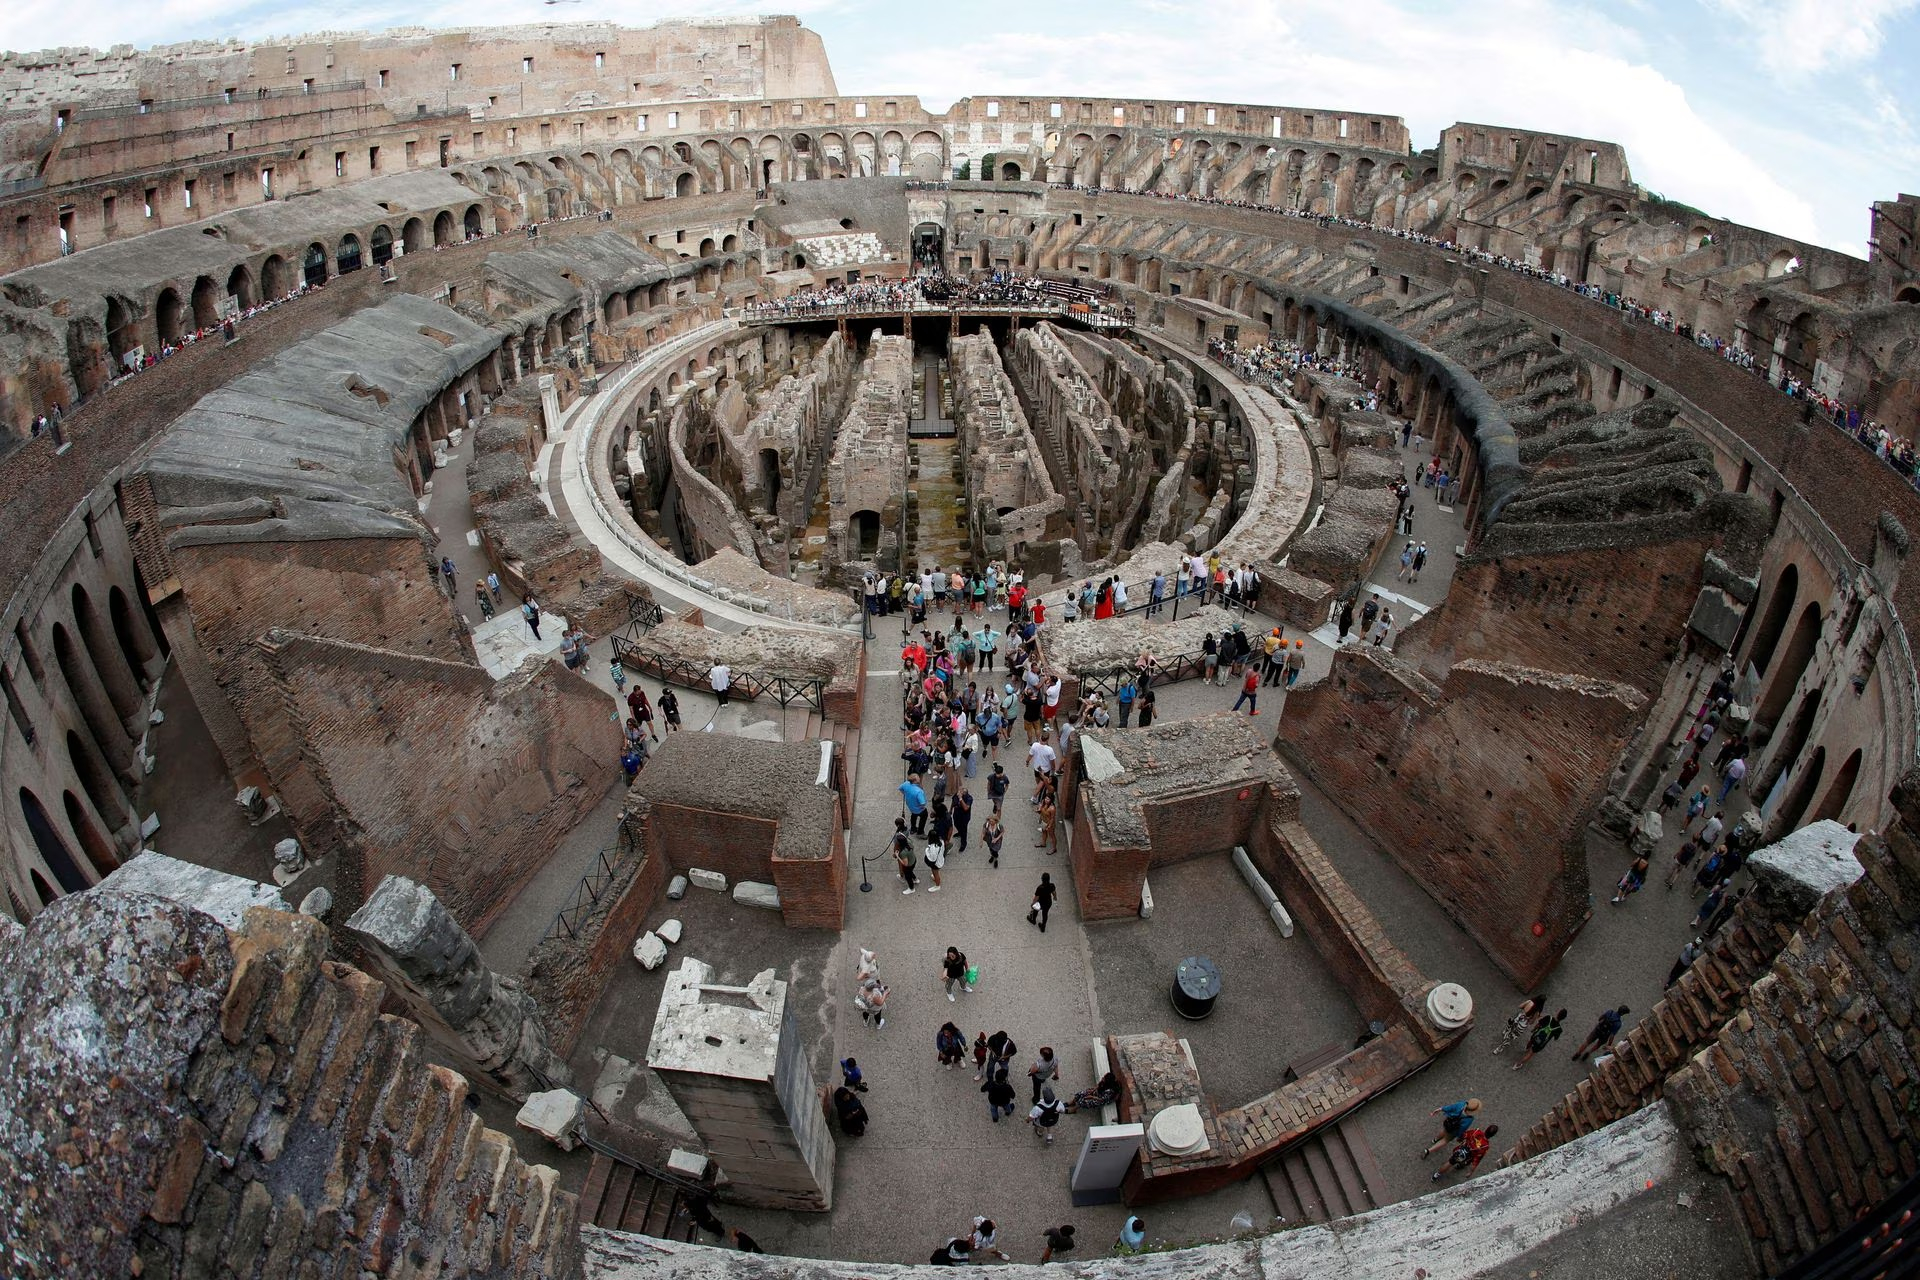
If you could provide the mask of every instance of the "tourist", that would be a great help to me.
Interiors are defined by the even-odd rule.
[[[1131,1254],[1139,1252],[1144,1247],[1146,1228],[1144,1220],[1136,1215],[1128,1217],[1122,1227],[1116,1242],[1116,1247],[1119,1252]]]
[[[857,989],[853,1002],[862,1014],[863,1024],[876,1031],[884,1028],[886,1021],[885,1007],[891,989],[879,980],[876,975],[869,975]]]
[[[1409,582],[1418,582],[1420,573],[1423,569],[1428,558],[1427,544],[1423,541],[1418,544],[1413,557],[1412,572]]]
[[[1008,1081],[1006,1068],[995,1069],[991,1078],[982,1087],[980,1091],[986,1095],[989,1105],[990,1119],[996,1124],[1003,1113],[1010,1119],[1014,1111],[1017,1093]]]
[[[975,640],[981,671],[990,672],[995,671],[995,656],[1001,640],[990,621],[983,625]]]
[[[1480,1111],[1483,1103],[1477,1098],[1470,1098],[1447,1104],[1430,1112],[1430,1116],[1442,1116],[1443,1128],[1435,1140],[1421,1152],[1421,1158],[1425,1159],[1444,1146],[1456,1141],[1471,1127],[1474,1118]]]
[[[541,613],[537,601],[529,595],[523,602],[521,611],[535,641],[541,640],[539,626]],[[449,582],[453,581],[449,576]]]
[[[1277,687],[1284,680],[1285,663],[1284,650],[1288,647],[1280,627],[1274,627],[1261,641],[1263,672],[1264,687]]]
[[[838,1119],[842,1132],[851,1138],[857,1138],[866,1131],[866,1105],[860,1104],[860,1096],[843,1084],[833,1091],[833,1115]]]
[[[1009,1071],[1013,1058],[1017,1055],[1018,1049],[1012,1037],[1002,1028],[989,1037],[987,1042],[992,1056],[994,1071],[999,1072]]]
[[[989,854],[989,866],[999,868],[999,859],[1004,841],[1004,830],[998,808],[988,816],[983,829],[983,839]]]
[[[672,690],[663,685],[659,701],[660,710],[665,720],[669,733],[679,732],[682,727],[677,697]]]
[[[1690,928],[1696,932],[1709,933],[1713,931],[1708,924],[1721,909],[1730,887],[1730,880],[1723,879],[1709,893],[1691,923]]]
[[[1257,716],[1257,698],[1260,686],[1260,678],[1257,670],[1249,670],[1244,680],[1240,694],[1230,710],[1236,713],[1243,704],[1249,706],[1249,716]]]
[[[1438,1183],[1446,1174],[1459,1171],[1471,1174],[1489,1152],[1492,1138],[1498,1134],[1498,1125],[1489,1125],[1484,1129],[1468,1129],[1461,1136],[1459,1143],[1454,1148],[1446,1165],[1433,1172],[1431,1180]]]
[[[1069,591],[1064,594],[1063,617],[1065,622],[1070,624],[1078,621],[1079,611],[1079,600],[1075,592]]]
[[[1218,670],[1220,662],[1219,642],[1210,630],[1204,635],[1202,649],[1202,678],[1204,683],[1218,684]]]
[[[1623,1004],[1616,1009],[1603,1012],[1593,1028],[1571,1056],[1572,1061],[1579,1062],[1606,1046],[1621,1029],[1624,1017],[1630,1010],[1627,1005]]]
[[[1050,731],[1042,730],[1040,738],[1029,748],[1028,755],[1029,764],[1038,785],[1044,778],[1050,777],[1057,765],[1059,757],[1050,740]]]
[[[1167,582],[1165,573],[1157,570],[1150,583],[1146,616],[1151,618],[1162,612]]]
[[[936,1035],[936,1046],[937,1060],[945,1067],[950,1070],[959,1064],[964,1058],[967,1046],[963,1033],[950,1021],[942,1024]]]
[[[1385,643],[1394,626],[1394,620],[1390,607],[1383,607],[1374,625],[1370,642],[1376,647],[1382,647]]]
[[[1545,999],[1543,993],[1523,1001],[1514,1014],[1505,1021],[1500,1042],[1492,1051],[1495,1056],[1503,1053],[1517,1039],[1528,1035],[1536,1020],[1543,1016]]]
[[[1285,686],[1289,689],[1295,685],[1304,670],[1305,663],[1304,652],[1304,640],[1296,639],[1285,660],[1286,670]]]
[[[868,1086],[864,1080],[864,1074],[854,1057],[841,1059],[839,1065],[843,1075],[843,1086],[857,1092],[868,1092]]]
[[[1062,677],[1057,674],[1051,676],[1045,687],[1043,711],[1043,719],[1050,722],[1057,717],[1063,686]]]
[[[963,789],[953,799],[951,805],[951,815],[952,831],[957,851],[963,853],[968,849],[968,830],[974,807],[974,801],[970,791]]]
[[[1400,557],[1400,567],[1396,572],[1396,580],[1406,580],[1412,571],[1415,544],[1410,540],[1406,542]]]
[[[1341,600],[1337,614],[1337,625],[1338,631],[1336,645],[1344,645],[1353,623],[1354,617],[1353,601],[1351,597],[1346,597]]]
[[[1733,759],[1725,769],[1722,788],[1717,799],[1718,803],[1724,804],[1730,792],[1742,782],[1747,770],[1746,762],[1743,757]]]
[[[974,1080],[977,1084],[986,1078],[988,1061],[990,1050],[986,1033],[982,1031],[977,1032],[972,1048],[976,1071]]]
[[[659,737],[653,726],[654,722],[654,711],[643,689],[636,679],[633,687],[627,694],[626,701],[632,716],[654,742],[658,743]]]
[[[955,947],[948,946],[940,966],[940,972],[947,997],[951,1002],[958,1001],[954,989],[957,985],[970,994],[975,990],[969,979],[969,967],[965,954]]]
[[[1155,713],[1156,693],[1149,687],[1142,690],[1137,700],[1139,727],[1145,729],[1151,726]]]
[[[1027,919],[1030,924],[1036,924],[1042,933],[1046,932],[1047,922],[1051,908],[1057,896],[1057,888],[1051,880],[1050,873],[1042,872],[1039,884],[1034,889]]]
[[[909,829],[913,835],[925,834],[928,814],[928,797],[921,784],[921,774],[916,772],[910,774],[898,787],[909,822]]]
[[[620,763],[624,771],[626,782],[629,788],[636,779],[643,763],[643,758],[635,746],[628,745],[620,757]]]
[[[997,1248],[997,1224],[991,1219],[977,1215],[973,1221],[968,1241],[970,1254],[992,1253],[1002,1261],[1010,1261],[1009,1256]]]
[[[997,820],[1002,811],[1004,799],[1009,789],[1010,779],[1002,765],[996,762],[993,766],[987,781],[987,791],[991,804],[992,816]]]
[[[1361,611],[1359,633],[1363,639],[1372,631],[1375,620],[1378,616],[1381,608],[1381,600],[1375,592]]]
[[[1032,1083],[1032,1099],[1036,1104],[1040,1099],[1042,1088],[1059,1078],[1059,1064],[1051,1046],[1042,1046],[1034,1062],[1029,1065],[1027,1072]]]
[[[1560,1037],[1568,1011],[1563,1008],[1536,1024],[1529,1038],[1526,1051],[1520,1059],[1513,1064],[1512,1070],[1517,1071],[1541,1051]]]
[[[1057,852],[1057,802],[1053,780],[1049,778],[1040,791],[1037,810],[1041,839],[1036,847],[1045,849],[1050,857]],[[1044,922],[1041,929],[1044,933]]]
[[[1049,1146],[1054,1140],[1054,1131],[1064,1110],[1064,1105],[1060,1102],[1051,1086],[1042,1087],[1039,1097],[1030,1109],[1027,1119],[1037,1135],[1042,1137]]]
[[[892,849],[899,875],[904,885],[903,894],[910,895],[915,892],[916,879],[915,868],[915,860],[912,850],[910,838],[903,832],[896,831],[893,841]]]
[[[1627,897],[1643,889],[1649,867],[1649,860],[1644,854],[1635,858],[1617,884],[1616,893],[1609,901],[1614,905],[1620,905]]]
[[[1039,1262],[1044,1265],[1052,1261],[1056,1256],[1071,1252],[1075,1247],[1075,1227],[1069,1223],[1054,1227],[1048,1227],[1043,1234],[1045,1244]]]
[[[493,600],[488,593],[484,579],[476,579],[473,586],[474,593],[481,612],[483,621],[492,619],[495,612]]]
[[[1671,891],[1681,873],[1689,866],[1696,854],[1698,846],[1694,838],[1688,838],[1683,840],[1675,853],[1675,859],[1665,882],[1667,889]]]
[[[1683,946],[1678,958],[1669,973],[1663,985],[1664,988],[1671,988],[1699,957],[1704,951],[1703,937],[1695,937]]]
[[[732,677],[730,669],[724,661],[716,661],[710,668],[707,674],[707,679],[718,700],[719,706],[724,707],[728,706]]]

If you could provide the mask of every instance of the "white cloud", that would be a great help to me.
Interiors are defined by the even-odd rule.
[[[1920,0],[1709,0],[1710,6],[1740,25],[1736,33],[1754,49],[1757,62],[1772,74],[1787,79],[1799,79],[1829,69],[1847,66],[1874,58],[1882,46],[1886,24],[1912,10]]]

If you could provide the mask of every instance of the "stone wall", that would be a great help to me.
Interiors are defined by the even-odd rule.
[[[1525,988],[1548,974],[1587,916],[1588,879],[1583,831],[1615,761],[1644,712],[1644,698],[1628,686],[1478,659],[1457,662],[1439,686],[1370,645],[1338,650],[1329,677],[1293,689],[1278,739],[1290,762],[1333,798]]]
[[[830,336],[796,373],[789,374],[757,397],[752,416],[741,429],[724,433],[723,441],[742,480],[746,500],[753,509],[773,513],[788,536],[805,526],[833,432],[843,418],[856,364],[853,345],[837,332]],[[765,468],[763,453],[773,450],[778,463],[771,473]],[[778,481],[775,489],[769,489],[768,480]]]
[[[488,1129],[466,1108],[467,1081],[428,1060],[418,1025],[379,1013],[385,989],[365,973],[327,960],[328,931],[310,918],[253,907],[234,933],[193,908],[143,895],[103,891],[63,899],[23,929],[0,920],[0,1034],[9,1066],[0,1086],[0,1268],[25,1277],[232,1275],[243,1280],[382,1274],[580,1280],[582,1267],[575,1198],[559,1190],[554,1171],[522,1162],[508,1137]]]
[[[525,988],[539,1008],[555,1051],[563,1057],[569,1055],[606,990],[608,976],[618,964],[632,964],[631,952],[648,914],[662,898],[671,869],[664,858],[650,855],[645,842],[626,834],[631,828],[623,824],[619,846],[610,852],[613,868],[607,881],[585,909],[571,915],[569,925],[552,927],[533,949],[526,965]]]
[[[353,911],[384,875],[401,875],[428,887],[466,927],[479,935],[540,870],[559,843],[617,779],[618,740],[605,695],[553,660],[530,661],[496,683],[481,667],[276,631],[264,646],[303,759],[324,802],[325,824],[312,828],[311,853],[338,856],[336,910]]]
[[[1010,371],[1057,492],[1065,498],[1083,554],[1095,559],[1118,550],[1117,534],[1153,480],[1150,467],[1122,469],[1118,461],[1131,444],[1130,434],[1055,326],[1045,322],[1016,332],[1011,348]]]
[[[958,424],[958,447],[967,460],[968,528],[975,561],[1023,563],[1028,544],[1069,536],[1072,526],[1064,500],[1055,489],[1037,444],[990,334],[954,337],[949,343],[949,364],[953,393],[953,411]]]
[[[839,428],[826,474],[830,507],[829,560],[838,564],[877,559],[883,568],[897,569],[900,516],[904,501],[908,452],[908,408],[914,376],[913,346],[909,337],[885,337],[874,331],[847,414]],[[862,548],[856,517],[862,512],[878,514],[878,545],[872,552]]]

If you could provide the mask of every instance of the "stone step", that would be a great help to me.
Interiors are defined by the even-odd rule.
[[[617,1227],[623,1219],[638,1171],[633,1166],[615,1162],[606,1190],[594,1220],[595,1225],[607,1227]]]
[[[1342,1121],[1334,1129],[1331,1142],[1343,1148],[1359,1178],[1364,1204],[1356,1206],[1356,1211],[1379,1207],[1385,1195],[1385,1178],[1384,1173],[1358,1119],[1351,1117]]]
[[[598,1223],[600,1209],[605,1197],[614,1167],[613,1162],[597,1152],[592,1157],[587,1176],[578,1197],[579,1217],[581,1221]]]

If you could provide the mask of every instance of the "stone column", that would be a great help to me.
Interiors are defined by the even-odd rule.
[[[571,1082],[571,1068],[552,1051],[535,1004],[516,981],[500,977],[483,963],[472,938],[430,890],[405,878],[389,875],[344,926],[363,948],[368,967],[408,1006],[409,1015],[464,1064],[478,1082],[518,1102],[530,1094]]]

